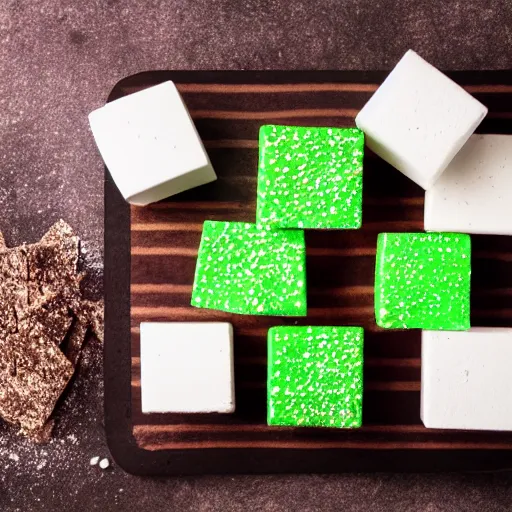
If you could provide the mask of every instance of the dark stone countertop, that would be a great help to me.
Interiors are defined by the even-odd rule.
[[[88,130],[87,113],[102,105],[117,80],[136,72],[153,69],[390,69],[409,47],[442,69],[512,69],[512,4],[506,0],[473,0],[465,2],[406,0],[300,0],[292,1],[168,0],[129,1],[119,0],[2,0],[0,6],[0,227],[10,245],[34,241],[59,217],[68,221],[86,242],[88,266],[92,276],[89,287],[91,295],[101,296],[103,207],[103,166]],[[458,475],[403,475],[259,476],[146,479],[130,476],[114,465],[106,471],[88,465],[93,455],[108,456],[103,427],[101,347],[91,339],[73,387],[59,408],[56,438],[47,446],[34,446],[15,435],[13,430],[0,422],[0,507],[1,511],[64,510],[217,510],[230,511],[397,510],[402,511],[475,510],[510,510],[512,506],[512,474]]]

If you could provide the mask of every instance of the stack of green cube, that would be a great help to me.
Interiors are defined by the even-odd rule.
[[[306,249],[303,229],[358,229],[362,223],[362,182],[364,134],[356,128],[310,128],[268,125],[261,128],[259,142],[259,162],[256,223],[205,221],[200,245],[191,302],[193,306],[250,315],[307,316],[306,282]],[[363,366],[363,329],[358,327],[277,327],[269,330],[268,349],[268,425],[344,427],[349,428],[359,427],[362,422]]]
[[[267,125],[260,129],[256,223],[205,221],[201,240],[192,295],[192,306],[252,315],[307,316],[305,229],[359,229],[362,223],[362,199],[364,134],[356,128],[313,128]],[[283,426],[312,426],[354,428],[362,425],[363,367],[363,329],[359,327],[309,326],[284,326],[270,329],[268,336],[268,424]],[[449,233],[383,233],[378,236],[375,275],[375,315],[377,324],[382,328],[401,329],[411,328],[465,330],[469,328],[469,301],[471,266],[471,243],[468,235]]]
[[[358,128],[312,128],[266,125],[261,128],[259,141],[260,149],[257,200],[257,224],[207,221],[204,226],[198,257],[191,305],[242,314],[292,316],[306,316],[307,312],[304,228],[353,229],[360,228],[362,220],[362,175],[364,144],[364,135]]]

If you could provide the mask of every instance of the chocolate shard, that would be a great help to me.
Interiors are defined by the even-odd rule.
[[[81,281],[84,276],[78,272],[78,265],[80,254],[80,239],[75,234],[70,226],[61,219],[50,228],[40,241],[41,245],[55,246],[58,248],[65,273],[68,276],[72,276]]]
[[[0,232],[0,252],[5,252],[3,251],[7,250],[7,245],[6,245],[4,237],[2,232]]]
[[[80,357],[82,348],[84,344],[88,329],[87,324],[83,322],[79,319],[76,319],[68,334],[67,343],[65,350],[65,355],[75,368],[77,364]]]
[[[93,331],[99,341],[104,342],[104,300],[96,301],[83,300],[74,311],[78,318]]]
[[[70,225],[65,222],[65,221],[61,219],[52,226],[49,229],[43,236],[40,241],[42,243],[51,243],[63,244],[67,241],[72,241],[77,244],[79,243],[79,238],[75,234],[73,230]]]
[[[80,283],[83,276],[77,272],[78,266],[80,241],[68,224],[61,220],[51,227],[38,243],[27,246],[27,258],[29,281],[29,302],[34,303],[43,303],[53,294],[69,300],[80,298]]]
[[[55,425],[55,419],[49,419],[40,429],[30,430],[20,429],[20,433],[24,435],[37,444],[44,444],[49,442],[52,436],[53,429]]]
[[[63,342],[72,324],[73,319],[66,301],[59,297],[54,296],[42,305],[34,306],[29,306],[23,319],[19,320],[18,325],[19,332],[38,337],[44,335],[50,339],[58,346]]]
[[[25,248],[22,246],[14,249],[7,249],[0,254],[0,337],[9,333],[13,333],[17,332],[18,326],[18,320],[23,314],[28,305],[28,283],[27,260]]]
[[[20,425],[21,429],[26,432],[36,431],[42,428],[49,418],[58,399],[72,376],[74,369],[72,365],[52,340],[43,335],[37,336],[29,332],[25,332],[10,335],[0,341],[0,414],[5,420]]]
[[[81,276],[76,273],[76,260],[78,256],[71,253],[65,253],[61,251],[61,246],[57,244],[34,244],[27,247],[27,256],[29,283],[29,302],[32,304],[39,304],[47,302],[52,296],[57,295],[67,300],[77,300],[80,296],[80,286]]]

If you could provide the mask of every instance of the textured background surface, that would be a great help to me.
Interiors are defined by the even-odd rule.
[[[127,75],[150,69],[389,69],[410,46],[435,65],[445,69],[512,69],[512,4],[506,0],[474,0],[466,2],[407,0],[365,0],[230,1],[206,0],[195,1],[53,0],[3,0],[0,4],[0,227],[10,244],[36,240],[60,216],[69,221],[87,242],[89,268],[95,278],[90,283],[91,294],[100,295],[103,210],[103,167],[88,131],[86,114],[103,103],[116,82]],[[11,429],[0,423],[0,510],[127,510],[137,506],[141,510],[368,510],[509,510],[512,505],[512,475],[417,475],[242,477],[211,477],[164,480],[146,480],[128,476],[115,466],[107,471],[89,467],[90,456],[107,455],[102,424],[101,348],[90,342],[75,386],[60,408],[61,419],[55,440],[47,447],[34,447],[16,438]]]

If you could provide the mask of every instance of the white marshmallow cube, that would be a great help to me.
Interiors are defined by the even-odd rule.
[[[424,225],[426,231],[448,231],[479,234],[512,235],[512,135],[473,135],[452,161],[436,183],[425,193],[425,206]]]
[[[135,205],[146,205],[200,185],[216,180],[216,176],[204,147],[186,107],[174,83],[169,81],[124,97],[109,103],[91,113],[89,119],[91,129],[102,157],[123,197],[129,202]]]
[[[511,370],[512,352],[512,328],[473,328],[468,331],[422,331],[421,419],[427,428],[482,430],[512,430],[512,374]]]
[[[356,124],[365,134],[366,142],[369,148],[412,180],[425,189],[430,188],[486,115],[488,109],[458,85],[410,49],[403,57],[356,117]]]
[[[231,323],[184,323],[148,322],[140,324],[141,401],[143,413],[208,413],[212,412],[231,413],[235,408],[233,352],[233,333]]]

